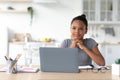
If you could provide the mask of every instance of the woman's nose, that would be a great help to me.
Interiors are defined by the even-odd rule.
[[[81,32],[77,29],[74,31],[77,33]]]
[[[82,34],[82,31],[78,30],[75,30],[75,34],[76,33]]]
[[[79,32],[78,28],[77,30],[76,28],[75,32]]]

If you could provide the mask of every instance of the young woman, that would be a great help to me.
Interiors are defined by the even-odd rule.
[[[92,60],[97,64],[100,66],[104,66],[105,65],[105,61],[98,48],[98,43],[94,40],[90,38],[88,38],[84,39],[84,35],[87,33],[88,27],[88,22],[85,15],[83,14],[74,18],[73,19],[71,22],[71,28],[70,26],[71,35],[71,39],[66,39],[62,42],[61,47],[64,48],[78,48],[79,50],[79,65],[90,65],[92,64]]]

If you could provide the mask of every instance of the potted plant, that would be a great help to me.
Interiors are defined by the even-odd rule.
[[[112,64],[112,74],[115,75],[119,75],[120,77],[120,58],[118,58],[115,60],[115,64]]]
[[[115,63],[120,65],[120,58],[119,58],[115,60]]]
[[[27,8],[28,11],[30,15],[30,25],[32,25],[33,17],[33,12],[34,12],[32,7],[31,6]]]

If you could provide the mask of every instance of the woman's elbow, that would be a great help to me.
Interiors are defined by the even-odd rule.
[[[105,60],[102,61],[97,65],[101,66],[105,66]]]
[[[105,66],[105,63],[100,63],[99,66]]]

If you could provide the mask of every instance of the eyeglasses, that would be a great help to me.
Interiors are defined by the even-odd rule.
[[[83,69],[88,71],[92,71],[94,73],[98,73],[99,72],[104,73],[111,68],[107,67],[108,66],[99,66],[89,65],[87,66],[79,66],[79,69]]]

